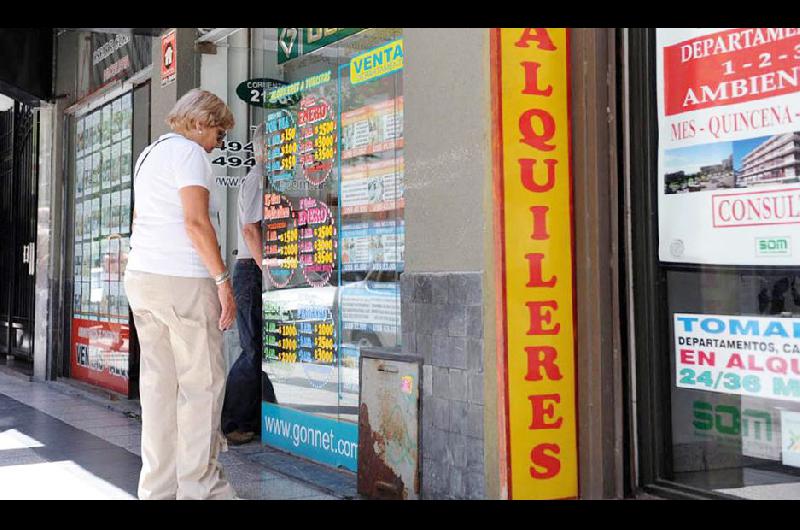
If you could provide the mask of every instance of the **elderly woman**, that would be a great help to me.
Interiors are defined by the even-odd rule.
[[[216,211],[209,195],[213,185],[211,167],[205,155],[218,146],[234,122],[231,112],[222,100],[207,91],[195,89],[180,98],[165,120],[174,132],[164,135],[144,150],[137,161],[134,177],[135,209],[125,287],[132,310],[140,344],[140,395],[142,411],[142,467],[138,490],[139,499],[235,499],[235,492],[224,477],[218,456],[225,442],[220,429],[220,415],[225,384],[225,363],[222,350],[222,331],[232,324],[236,311],[229,273],[221,256],[212,219],[216,219]]]

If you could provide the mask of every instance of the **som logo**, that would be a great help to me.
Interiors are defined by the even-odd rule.
[[[785,236],[781,237],[775,237],[767,238],[759,237],[755,239],[756,243],[756,256],[791,256],[791,251],[790,238]]]

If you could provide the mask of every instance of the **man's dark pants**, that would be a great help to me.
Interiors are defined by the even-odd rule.
[[[233,276],[233,286],[237,309],[237,324],[242,352],[231,368],[228,376],[222,413],[222,429],[225,434],[235,431],[260,433],[260,419],[262,395],[264,400],[275,403],[274,388],[261,367],[262,351],[262,272],[253,259],[239,259],[236,264]]]

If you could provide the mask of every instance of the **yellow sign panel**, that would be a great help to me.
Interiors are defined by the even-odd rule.
[[[400,70],[403,68],[403,39],[398,39],[368,51],[353,58],[350,63],[350,81],[354,85],[373,80]]]
[[[507,436],[507,483],[510,499],[553,499],[577,497],[578,489],[573,286],[573,242],[571,192],[568,51],[568,31],[564,28],[502,28],[492,33],[496,137],[495,189],[498,205],[496,222],[501,270],[498,277],[499,311],[503,324],[498,351],[505,369],[506,401],[504,430]]]

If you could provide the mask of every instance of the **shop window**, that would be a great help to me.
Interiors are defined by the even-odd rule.
[[[800,498],[800,248],[800,191],[795,178],[787,178],[776,157],[800,130],[800,87],[796,77],[800,36],[796,31],[776,28],[702,29],[672,29],[645,33],[640,50],[633,52],[632,121],[653,143],[633,153],[633,168],[650,177],[647,181],[631,176],[632,196],[644,198],[634,209],[640,220],[657,210],[657,223],[650,228],[633,227],[638,274],[634,279],[637,315],[637,363],[644,367],[640,381],[643,462],[653,462],[653,467],[643,466],[644,482],[704,494],[756,498]],[[637,92],[637,75],[646,91]]]
[[[129,311],[123,281],[130,241],[132,161],[132,95],[128,93],[74,119],[73,184],[73,272],[72,333],[70,343],[70,373],[72,377],[128,395],[129,339]]]
[[[263,299],[264,369],[274,385],[278,405],[265,403],[264,441],[333,465],[355,470],[356,462],[360,350],[365,347],[398,348],[401,336],[399,278],[404,266],[403,103],[402,79],[403,49],[400,29],[355,29],[272,28],[263,33],[270,42],[265,53],[263,76],[281,82],[264,95],[258,122],[265,128],[267,158],[264,170],[263,268],[265,277]],[[284,436],[276,427],[281,422],[295,425],[299,432]],[[313,440],[319,432],[333,435],[329,442]]]

